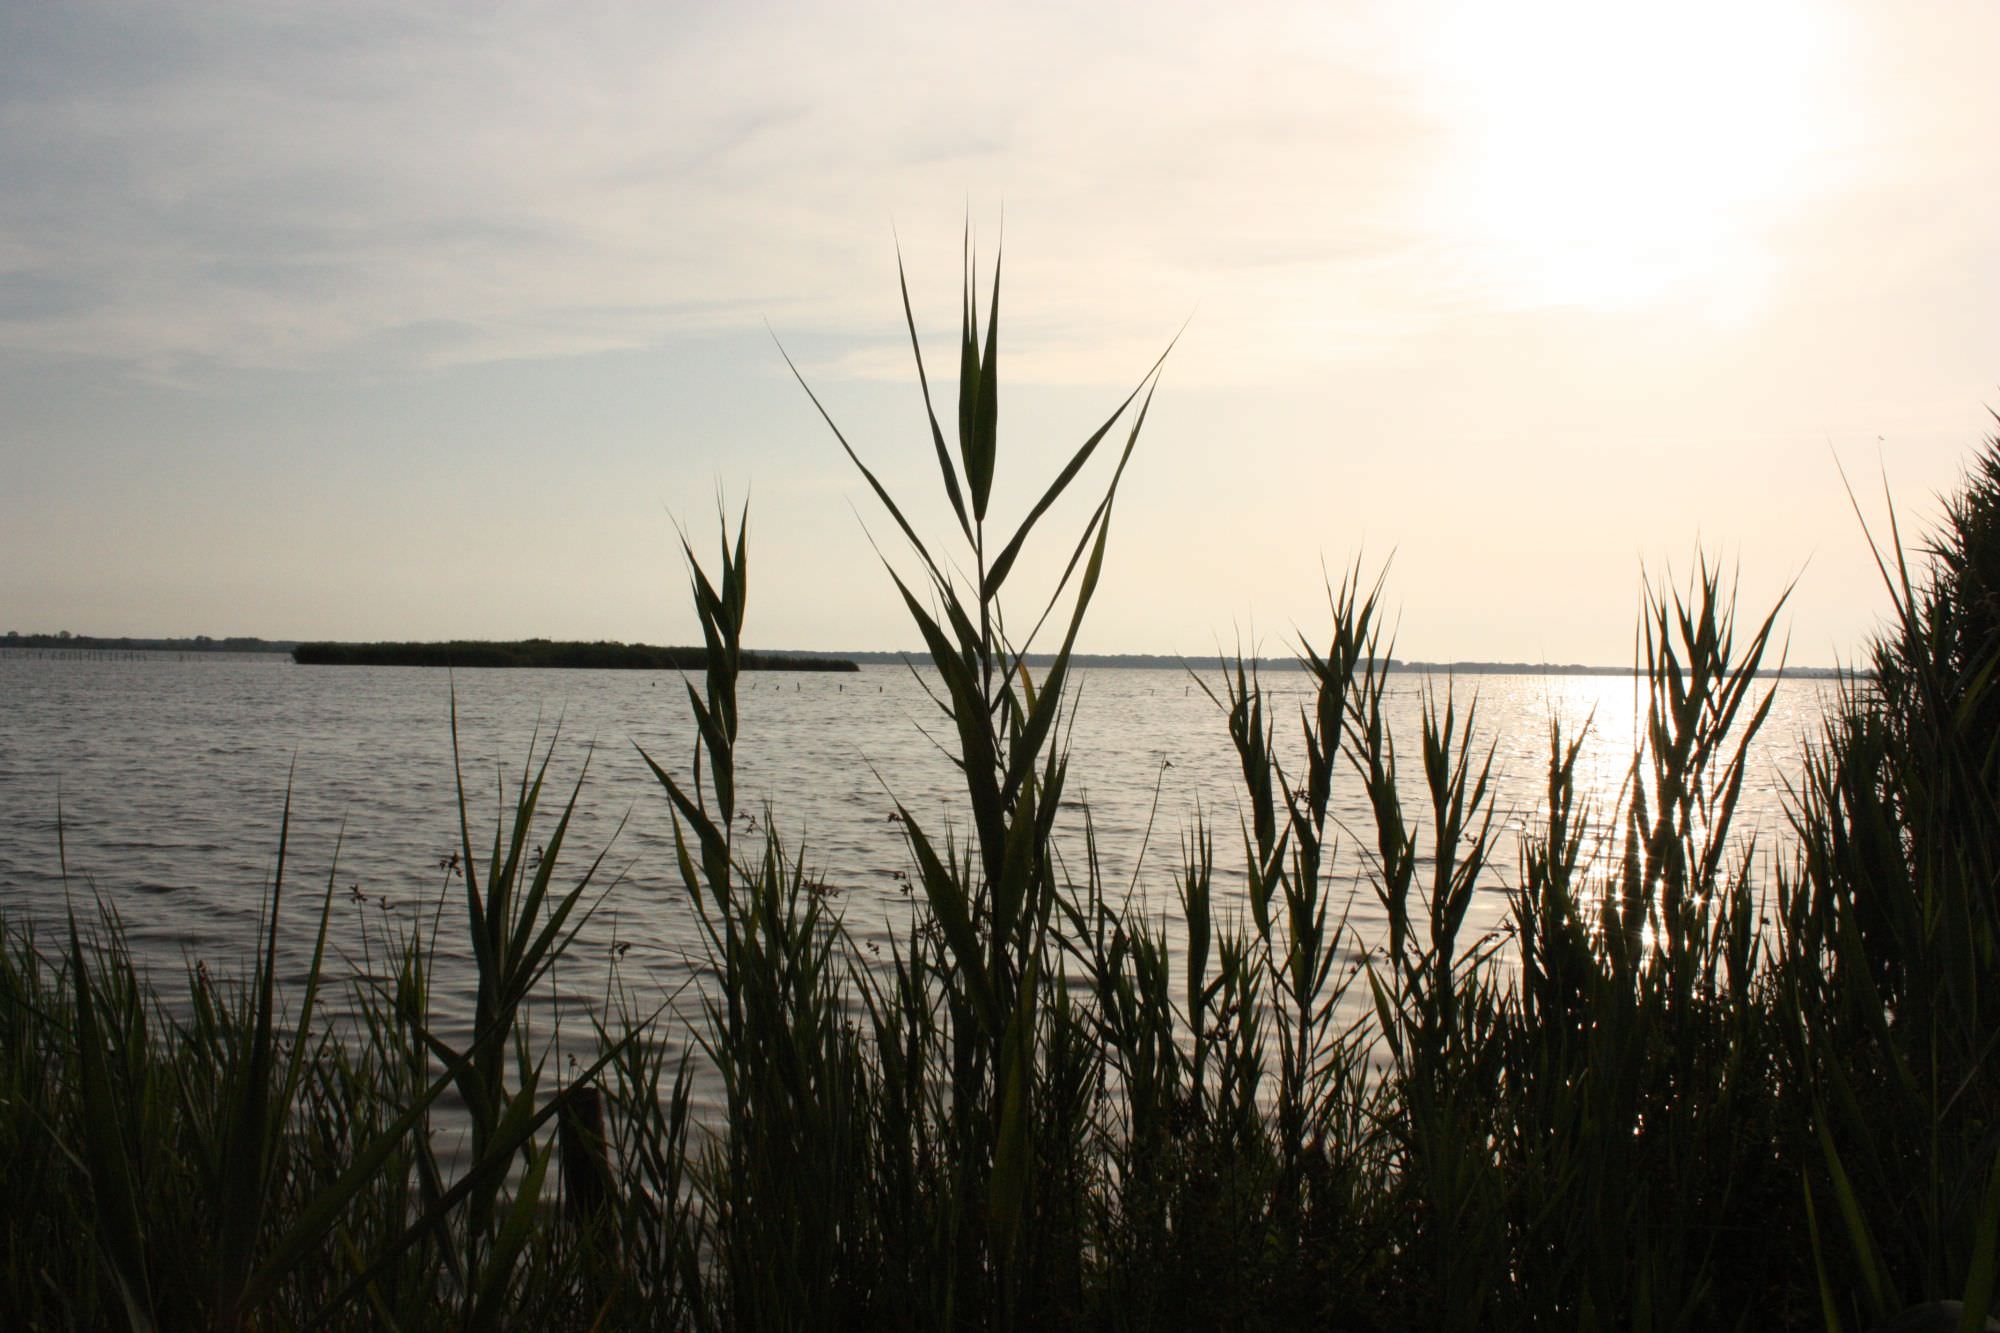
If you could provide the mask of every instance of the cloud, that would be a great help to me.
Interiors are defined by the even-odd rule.
[[[1222,20],[1202,9],[609,7],[205,6],[150,7],[136,37],[127,10],[90,5],[12,13],[0,71],[0,165],[14,185],[0,201],[0,345],[24,354],[100,358],[166,376],[360,357],[386,368],[646,346],[671,333],[773,323],[831,333],[881,329],[892,223],[926,289],[955,270],[959,208],[968,206],[989,236],[1002,203],[1041,256],[1034,273],[1054,291],[1031,315],[1054,349],[1087,317],[1096,343],[1147,342],[1241,276],[1245,301],[1327,267],[1367,280],[1401,245],[1391,219],[1428,135],[1353,35],[1327,31],[1307,8]],[[1069,352],[1051,351],[1023,373],[1092,376]],[[949,277],[933,304],[949,319]]]
[[[1593,6],[1045,5],[265,5],[11,6],[0,19],[0,347],[16,358],[85,358],[172,380],[256,368],[346,367],[393,375],[470,363],[650,348],[678,335],[774,326],[838,375],[902,375],[890,246],[899,231],[923,326],[948,338],[955,329],[960,209],[968,209],[987,250],[1007,212],[1012,378],[1051,383],[1125,383],[1191,313],[1200,352],[1176,371],[1214,385],[1298,382],[1335,365],[1366,370],[1483,327],[1505,337],[1521,311],[1622,302],[1707,328],[1799,302],[1781,288],[1888,252],[1889,231],[1921,248],[1890,257],[1934,277],[1976,246],[1964,227],[1919,238],[1910,221],[1959,189],[1969,218],[1998,192],[1963,102],[1980,76],[1961,19],[1904,34],[1939,59],[1909,68],[1834,58],[1886,40],[1853,18],[1769,69],[1746,45],[1765,30],[1711,8],[1630,30]],[[1691,64],[1714,52],[1720,91],[1769,122],[1735,131]],[[1778,130],[1810,148],[1810,190],[1792,178],[1800,162],[1757,147]],[[1765,26],[1787,41],[1822,12],[1777,8]],[[1704,204],[1701,184],[1723,166],[1726,189]],[[1857,186],[1874,179],[1898,192],[1871,200]],[[1693,132],[1673,99],[1704,110]]]

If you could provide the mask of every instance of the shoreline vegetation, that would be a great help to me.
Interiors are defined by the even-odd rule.
[[[706,663],[704,647],[668,647],[607,641],[569,642],[532,639],[521,641],[388,642],[368,643],[305,642],[292,649],[293,662],[302,665],[346,665],[478,668],[571,668],[575,669],[700,670]],[[859,670],[854,661],[832,656],[789,654],[744,650],[738,655],[738,668],[745,671],[852,672]]]
[[[1238,811],[1193,822],[1150,898],[1057,846],[1058,819],[1090,820],[1068,795],[1067,681],[1106,554],[1116,497],[1158,384],[1158,362],[1014,525],[988,515],[997,448],[998,260],[983,340],[973,267],[966,269],[954,450],[919,372],[944,497],[964,545],[934,553],[813,398],[902,538],[887,579],[928,648],[941,736],[964,780],[948,824],[928,823],[932,792],[897,792],[913,887],[908,930],[878,955],[849,936],[802,848],[740,824],[735,779],[748,513],[705,565],[684,545],[706,655],[688,690],[697,750],[648,765],[676,819],[670,867],[705,942],[695,1017],[613,975],[589,1051],[549,1047],[546,977],[614,886],[563,843],[578,796],[554,793],[545,749],[487,839],[466,814],[437,911],[361,947],[327,938],[338,868],[326,871],[312,964],[279,986],[278,920],[301,915],[286,877],[287,799],[260,949],[234,973],[191,962],[181,990],[135,964],[111,903],[55,926],[0,914],[0,1308],[27,1328],[899,1329],[1987,1330],[2000,1277],[2000,499],[2000,436],[1989,440],[1914,569],[1895,524],[1877,553],[1891,614],[1793,778],[1789,835],[1773,842],[1732,824],[1750,742],[1767,715],[1778,609],[1742,620],[1708,563],[1681,588],[1648,587],[1640,622],[1643,741],[1615,798],[1578,791],[1584,721],[1550,720],[1545,802],[1525,817],[1519,865],[1501,867],[1488,771],[1496,750],[1472,691],[1429,677],[1417,737],[1390,735],[1382,581],[1350,568],[1302,655],[1309,689],[1280,700],[1246,661],[1200,679],[1242,764]],[[1104,477],[1057,587],[1027,601],[1060,646],[1040,669],[999,628],[1013,562],[1045,513],[1093,462]],[[433,1021],[434,957],[447,931],[472,960],[470,1029]],[[1506,896],[1506,930],[1469,939],[1468,911],[1479,894]],[[1369,812],[1349,829],[1333,811],[1335,781],[1358,784]],[[1364,935],[1343,914],[1357,893],[1384,924]],[[692,1111],[696,1077],[722,1091],[712,1121]]]
[[[206,637],[155,639],[42,634],[0,636],[0,656],[9,650],[64,654],[221,652],[283,654],[302,664],[563,668],[699,669],[703,648],[596,642],[509,641],[299,642],[240,637],[217,639]],[[1077,652],[1067,659],[1073,668],[1153,669],[1196,672],[1230,669],[1240,660],[1266,674],[1304,668],[1302,661],[1291,657],[1178,656],[1171,654]],[[1643,667],[1469,660],[1435,662],[1391,659],[1382,664],[1387,672],[1429,675],[1547,675],[1630,676],[1643,673]],[[863,665],[901,665],[924,658],[924,651],[748,650],[741,667],[747,670],[852,671]],[[1856,674],[1843,668],[1787,666],[1759,668],[1759,676],[1840,681]],[[1054,664],[1055,654],[1030,652],[1020,660],[1036,670]]]
[[[116,637],[72,634],[67,632],[25,634],[9,632],[0,637],[0,651],[53,650],[81,652],[244,653],[289,653],[298,645],[291,641],[275,641],[243,636],[216,638],[204,635],[174,638]]]

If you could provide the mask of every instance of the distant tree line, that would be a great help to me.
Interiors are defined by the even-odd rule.
[[[291,651],[295,645],[290,641],[270,641],[254,637],[237,636],[218,638],[205,635],[175,638],[111,637],[74,634],[67,630],[50,633],[22,633],[10,630],[0,637],[0,648],[92,650],[243,653],[248,652],[281,653]]]
[[[522,641],[381,642],[373,643],[307,642],[291,650],[295,663],[307,665],[443,666],[467,668],[565,668],[699,671],[706,664],[702,647],[680,647],[614,642],[562,642],[534,639]],[[740,666],[746,671],[857,671],[856,663],[840,658],[743,651]]]

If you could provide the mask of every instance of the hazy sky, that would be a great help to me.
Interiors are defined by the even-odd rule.
[[[1628,662],[1641,572],[1683,577],[1698,547],[1740,571],[1745,601],[1764,605],[1791,579],[1792,660],[1819,665],[1852,656],[1885,604],[1835,466],[1844,463],[1879,519],[1883,474],[1909,523],[1931,516],[2000,407],[2000,4],[767,5],[3,3],[0,37],[0,630],[353,638],[692,638],[673,521],[708,543],[716,491],[752,502],[751,642],[766,647],[867,648],[916,644],[863,530],[894,535],[779,359],[768,321],[856,443],[942,540],[948,529],[896,300],[895,237],[948,401],[965,219],[988,259],[1005,219],[998,516],[1018,512],[1186,320],[1123,494],[1087,649],[1200,653],[1241,640],[1272,651],[1325,625],[1322,569],[1388,559],[1403,656]]]

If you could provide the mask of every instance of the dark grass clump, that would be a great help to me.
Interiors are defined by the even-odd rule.
[[[1821,1148],[1820,1178],[1809,1198],[1826,1265],[1862,1274],[1860,1293],[1846,1304],[1877,1318],[1905,1300],[1959,1296],[1983,1311],[1992,1301],[2000,1218],[2000,1081],[1995,1072],[1995,1020],[2000,1017],[2000,643],[2000,437],[1990,437],[1928,550],[1928,569],[1912,573],[1892,523],[1893,553],[1878,558],[1893,608],[1889,625],[1872,646],[1870,680],[1848,691],[1804,774],[1796,824],[1803,853],[1799,874],[1785,887],[1786,955],[1780,971],[1792,1063],[1785,1086]]]
[[[541,812],[546,763],[522,772],[515,807],[480,858],[466,826],[448,915],[362,949],[350,976],[328,977],[322,942],[303,987],[278,987],[274,933],[240,982],[193,973],[171,1007],[133,965],[111,914],[48,943],[25,921],[0,919],[0,1309],[24,1327],[1667,1329],[1873,1327],[1914,1306],[1970,1330],[1991,1310],[2000,1233],[2000,958],[2000,610],[2000,442],[1989,442],[1920,575],[1884,559],[1895,615],[1799,774],[1792,842],[1762,847],[1733,822],[1750,742],[1767,715],[1775,614],[1739,622],[1720,575],[1701,565],[1683,590],[1650,590],[1643,619],[1644,737],[1617,800],[1595,809],[1577,796],[1578,736],[1551,725],[1545,800],[1503,887],[1479,701],[1433,681],[1413,747],[1391,734],[1380,585],[1351,572],[1329,596],[1329,625],[1304,648],[1308,700],[1282,717],[1245,661],[1207,684],[1242,766],[1240,839],[1194,821],[1171,875],[1176,915],[1149,918],[1103,882],[1085,814],[1081,857],[1059,850],[1071,651],[1102,572],[1118,488],[1151,402],[1158,364],[1014,524],[988,512],[997,455],[997,289],[982,321],[967,281],[953,449],[918,368],[954,549],[934,548],[842,437],[908,549],[892,583],[927,644],[930,685],[965,782],[960,821],[929,828],[902,807],[919,894],[908,929],[884,959],[855,946],[793,847],[736,838],[735,748],[749,580],[742,518],[710,568],[687,556],[705,643],[688,695],[699,738],[687,760],[646,756],[677,819],[676,873],[708,943],[698,1018],[614,991],[585,1050],[551,1047],[531,1022],[548,975],[597,899],[596,870],[558,871],[568,810]],[[1111,438],[1114,456],[1049,595],[1011,623],[1002,600],[1025,544]],[[439,929],[465,930],[476,962],[475,1023],[458,1033],[431,1018],[432,952]],[[1371,826],[1346,831],[1329,814],[1336,782],[1365,792]],[[1380,905],[1387,938],[1363,939],[1344,916],[1357,891]],[[1472,906],[1506,892],[1509,929],[1472,938]],[[695,1123],[695,1081],[719,1087],[720,1120]],[[1025,656],[1046,625],[1060,637],[1038,679]]]

